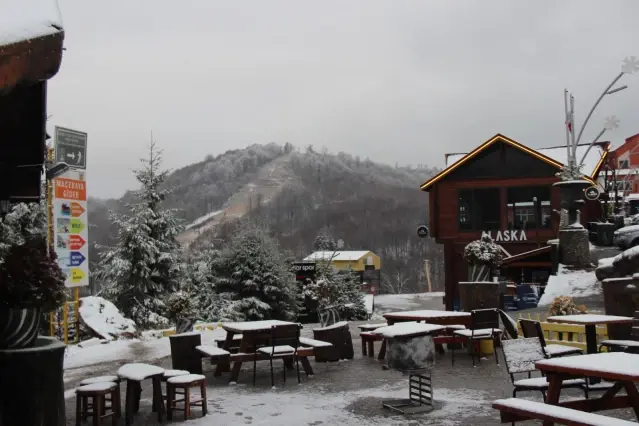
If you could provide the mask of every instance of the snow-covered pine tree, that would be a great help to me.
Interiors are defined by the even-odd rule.
[[[318,311],[334,306],[341,319],[350,320],[365,319],[367,315],[363,294],[360,290],[357,278],[355,274],[352,270],[340,271],[336,271],[328,264],[319,267],[316,273],[315,282],[308,283],[304,288],[304,296],[317,302],[317,307]]]
[[[298,290],[294,275],[291,271],[289,259],[282,253],[276,240],[269,236],[266,230],[255,225],[249,224],[237,233],[222,251],[220,262],[216,264],[217,287],[218,293],[232,293],[233,303],[224,313],[225,319],[235,315],[239,316],[245,320],[261,320],[268,319],[291,320],[296,318],[298,310]]]
[[[314,242],[314,249],[318,251],[333,251],[337,249],[337,244],[335,240],[330,233],[328,229],[324,228],[319,232]]]
[[[175,237],[184,229],[174,210],[162,208],[162,204],[171,190],[161,187],[170,171],[161,169],[162,153],[152,141],[149,147],[149,157],[141,160],[143,167],[134,171],[135,177],[142,186],[134,195],[138,202],[128,205],[131,214],[110,213],[111,220],[118,226],[117,245],[102,252],[97,276],[104,284],[103,295],[110,300],[122,311],[125,316],[134,320],[140,328],[165,325],[163,300],[172,292],[178,288],[183,268],[180,256],[180,247]]]

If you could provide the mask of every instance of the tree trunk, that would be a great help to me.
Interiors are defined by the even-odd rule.
[[[66,345],[53,338],[39,336],[33,347],[22,349],[14,349],[0,350],[0,386],[2,386],[2,398],[0,398],[0,426],[66,426],[66,418],[63,375],[63,362]]]

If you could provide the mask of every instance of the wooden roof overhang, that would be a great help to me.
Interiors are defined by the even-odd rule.
[[[555,167],[559,170],[565,165],[539,152],[501,134],[497,134],[460,159],[443,170],[420,186],[420,190],[428,192],[435,184],[443,179],[451,173],[469,162],[492,145],[498,142],[503,142],[532,156],[550,165]],[[604,153],[598,163],[592,176],[585,176],[584,179],[589,180],[594,186],[596,176],[606,158],[609,150],[605,148]]]
[[[21,40],[10,44],[0,46],[0,201],[36,201],[40,199],[41,185],[41,178],[46,149],[46,93],[47,81],[59,71],[62,57],[64,33],[61,29],[54,33],[34,38]]]

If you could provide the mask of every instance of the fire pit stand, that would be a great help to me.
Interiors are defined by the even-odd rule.
[[[431,377],[431,368],[427,369],[417,370],[402,372],[409,376],[409,399],[399,399],[382,401],[383,407],[405,415],[410,414],[426,413],[433,410],[433,393]]]
[[[432,333],[440,331],[445,328],[439,325],[431,324],[425,324],[405,322],[377,329],[372,332],[383,335],[387,344],[387,367],[409,376],[408,385],[408,399],[399,399],[382,401],[383,407],[405,415],[429,412],[433,410],[433,394],[431,376],[432,370],[435,365],[435,346]]]

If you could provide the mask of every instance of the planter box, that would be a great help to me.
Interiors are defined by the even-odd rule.
[[[459,282],[459,290],[461,306],[461,310],[464,311],[469,312],[476,309],[493,308],[501,308],[500,303],[500,297],[502,284],[498,282],[484,281],[478,282]]]
[[[602,285],[604,298],[605,314],[623,316],[634,317],[635,311],[639,310],[639,291],[630,291],[626,288],[629,284],[633,284],[637,285],[637,281],[631,277],[625,277],[621,278],[609,278],[603,280]],[[631,335],[632,328],[632,324],[608,324],[608,338],[618,340],[629,340]]]

